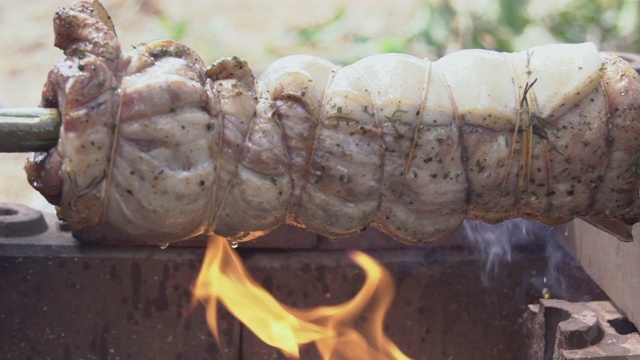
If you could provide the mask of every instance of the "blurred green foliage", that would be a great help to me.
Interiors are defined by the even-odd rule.
[[[483,48],[502,51],[517,51],[533,46],[550,43],[563,43],[594,42],[600,49],[608,51],[640,52],[640,0],[423,0],[419,5],[407,26],[395,33],[379,37],[356,34],[342,34],[351,38],[352,46],[370,45],[367,51],[371,51],[371,43],[376,43],[372,52],[405,52],[436,58],[453,51],[465,48]],[[301,43],[311,43],[315,46],[323,42],[323,35],[334,40],[336,34],[330,34],[331,29],[346,29],[336,24],[349,19],[340,9],[334,17],[325,23],[296,30]],[[356,58],[367,54],[356,54]]]
[[[170,38],[176,41],[182,41],[187,34],[188,26],[186,21],[178,21],[164,15],[158,17],[159,24],[167,33]]]
[[[446,1],[426,1],[421,5],[429,16],[425,18],[424,25],[417,33],[409,36],[412,42],[423,43],[439,56],[443,55],[452,46],[460,48],[486,48],[503,51],[515,51],[531,46],[549,42],[570,43],[590,41],[596,43],[601,49],[632,52],[640,52],[640,0],[500,0],[490,1],[476,0],[473,7],[467,6],[473,2],[465,1],[446,0]],[[432,34],[440,34],[437,38]]]
[[[584,1],[571,2],[567,7],[550,18],[546,24],[554,35],[564,42],[572,42],[590,40],[623,51],[640,52],[640,24],[639,20],[640,4],[638,0],[614,0],[604,1],[592,0]],[[591,34],[594,38],[589,40],[584,34]]]
[[[344,18],[345,10],[344,8],[340,7],[333,16],[333,17],[326,21],[321,23],[312,25],[302,28],[298,29],[296,32],[298,39],[298,41],[315,45],[319,41],[326,36],[326,33],[331,31],[331,26],[339,22]]]

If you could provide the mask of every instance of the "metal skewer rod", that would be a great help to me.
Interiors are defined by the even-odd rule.
[[[57,109],[39,108],[0,108],[0,153],[9,152],[22,152],[45,151],[53,147],[57,144],[61,122],[59,113]]]

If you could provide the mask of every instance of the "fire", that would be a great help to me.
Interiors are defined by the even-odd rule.
[[[395,286],[389,273],[378,263],[366,254],[355,251],[350,253],[351,259],[364,270],[366,279],[359,293],[349,301],[335,306],[326,306],[310,309],[294,309],[280,303],[254,280],[243,265],[241,259],[224,238],[212,237],[209,243],[201,270],[194,289],[195,298],[204,303],[207,308],[207,321],[214,336],[220,342],[217,324],[217,308],[220,303],[264,342],[279,349],[289,358],[299,358],[300,345],[314,343],[324,359],[409,359],[384,333],[382,323],[395,294]],[[368,312],[368,321],[363,332],[359,332],[353,327],[353,323],[366,308]]]

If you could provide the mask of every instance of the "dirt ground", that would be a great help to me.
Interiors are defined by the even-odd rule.
[[[236,55],[247,60],[252,68],[258,70],[266,68],[274,59],[286,55],[300,53],[320,55],[335,61],[347,62],[380,51],[380,43],[375,40],[396,36],[406,36],[407,29],[419,5],[419,0],[382,1],[354,0],[347,1],[333,0],[276,0],[272,1],[246,0],[225,1],[219,0],[104,0],[103,3],[113,18],[123,49],[142,42],[168,38],[176,38],[196,50],[207,63],[218,57]],[[61,51],[53,47],[52,17],[57,8],[71,5],[73,0],[54,0],[27,2],[0,0],[0,44],[5,50],[0,58],[0,107],[30,107],[38,104],[42,85],[51,66],[63,56]],[[27,183],[22,168],[26,154],[0,154],[0,202],[14,202],[27,204],[40,209],[53,210]]]

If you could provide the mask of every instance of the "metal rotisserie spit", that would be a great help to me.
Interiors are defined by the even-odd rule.
[[[267,358],[272,356],[342,358],[591,358],[640,356],[640,339],[637,331],[639,255],[634,225],[638,221],[640,130],[640,80],[633,67],[620,56],[599,52],[592,44],[542,46],[512,54],[473,50],[454,53],[434,62],[398,54],[373,56],[344,67],[311,56],[292,56],[275,62],[257,81],[247,63],[235,57],[218,60],[208,67],[190,48],[170,40],[138,45],[123,53],[110,17],[98,2],[81,2],[54,15],[55,43],[67,56],[52,68],[44,88],[40,110],[6,110],[0,128],[2,151],[38,150],[25,165],[29,183],[57,208],[60,221],[32,209],[7,203],[0,209],[3,292],[12,294],[3,315],[5,353],[16,357],[93,358]],[[503,224],[501,239],[525,238],[521,241],[488,240],[478,220]],[[440,244],[419,248],[389,242],[389,236],[416,245],[440,239]],[[557,238],[597,283],[591,281],[552,238]],[[368,248],[372,254],[342,253],[345,247]],[[532,219],[556,228],[526,222],[516,217]],[[203,260],[200,247],[208,241],[209,248]],[[207,306],[206,319],[197,300]],[[510,262],[495,261],[499,254]]]

